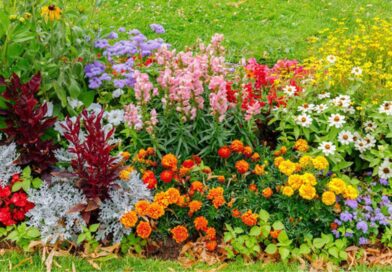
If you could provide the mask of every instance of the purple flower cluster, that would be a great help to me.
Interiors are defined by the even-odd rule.
[[[158,34],[161,34],[165,33],[165,30],[162,25],[158,24],[150,24],[150,26],[151,30]]]
[[[104,81],[112,82],[115,88],[133,87],[135,82],[134,75],[134,58],[137,56],[145,57],[150,55],[155,51],[164,45],[169,46],[160,38],[149,40],[139,30],[135,29],[132,30],[127,33],[125,28],[122,27],[118,29],[118,33],[125,33],[129,38],[112,42],[108,40],[116,40],[119,38],[119,34],[113,31],[103,39],[99,39],[95,41],[95,48],[103,50],[102,55],[107,63],[107,65],[97,60],[85,66],[85,74],[88,79],[89,84],[89,88],[94,89],[101,87]],[[154,24],[154,31],[158,33],[164,33],[164,30],[162,26]],[[106,67],[109,67],[110,71],[106,72]]]
[[[355,239],[360,246],[368,243],[368,238],[377,235],[379,228],[389,226],[392,219],[392,204],[390,198],[384,195],[380,197],[378,194],[373,194],[370,188],[365,193],[354,200],[346,200],[342,211],[339,216],[334,222],[339,226],[338,229],[332,231],[336,238],[343,236]]]

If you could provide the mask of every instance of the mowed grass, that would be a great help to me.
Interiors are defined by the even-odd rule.
[[[217,271],[221,272],[238,271],[244,272],[263,271],[308,271],[311,267],[302,267],[295,263],[283,264],[285,263],[264,263],[260,262],[252,263],[246,263],[240,260],[233,262],[211,265],[199,263],[191,267],[186,267],[175,261],[165,261],[153,259],[145,259],[133,257],[123,257],[125,258],[114,259],[101,263],[97,262],[101,271],[149,271],[153,272],[166,271],[172,272],[177,271]],[[45,271],[45,267],[41,260],[40,255],[36,254],[32,255],[24,253],[13,252],[0,255],[0,271],[4,272],[9,271],[27,271],[25,272]],[[52,271],[57,271],[61,272],[68,271],[97,271],[94,267],[85,260],[74,257],[55,257],[52,267]],[[374,267],[358,266],[350,270],[361,272],[369,271],[386,272],[391,270],[387,267]]]
[[[161,23],[166,29],[167,33],[162,37],[176,48],[181,49],[189,45],[193,45],[198,37],[206,41],[215,33],[224,33],[226,40],[225,44],[229,51],[230,59],[237,60],[243,57],[255,57],[268,63],[280,58],[303,59],[308,55],[308,48],[307,39],[314,36],[318,37],[320,30],[327,28],[335,28],[337,24],[334,19],[346,19],[349,28],[354,31],[355,25],[354,20],[358,18],[365,20],[377,16],[384,19],[392,17],[392,1],[382,0],[243,0],[147,0],[140,1],[116,0],[95,1],[90,0],[67,0],[66,4],[68,8],[76,7],[92,14],[93,24],[97,27],[105,29],[124,26],[129,29],[138,28],[146,34],[150,34],[149,23]]]

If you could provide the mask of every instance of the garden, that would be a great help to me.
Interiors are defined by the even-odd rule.
[[[392,264],[392,4],[387,1],[267,1],[136,1],[106,0],[57,1],[35,0],[31,1],[3,0],[0,6],[0,270],[7,271],[273,271],[391,271]]]

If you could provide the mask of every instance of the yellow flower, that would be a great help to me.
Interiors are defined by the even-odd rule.
[[[41,16],[42,16],[47,20],[49,19],[50,21],[59,20],[61,16],[61,9],[58,7],[52,4],[52,5],[42,7],[41,12]]]
[[[130,211],[126,213],[121,217],[120,221],[124,226],[126,228],[131,228],[135,226],[138,220],[137,213],[134,211]]]
[[[282,194],[287,196],[290,197],[294,194],[294,191],[292,187],[288,186],[284,186],[282,190]]]
[[[305,184],[308,184],[313,186],[317,184],[317,182],[316,178],[313,174],[309,173],[306,173],[302,175],[302,179]]]
[[[318,156],[312,160],[313,165],[315,169],[320,170],[324,170],[328,168],[329,166],[329,164],[327,160],[324,156]]]
[[[285,160],[281,162],[278,167],[279,171],[287,176],[290,176],[296,169],[296,164],[292,162],[289,160]]]
[[[305,184],[301,186],[299,190],[299,193],[302,198],[308,200],[312,200],[316,195],[316,191],[314,187],[308,184]]]
[[[345,190],[346,186],[345,182],[342,179],[338,178],[332,178],[328,185],[329,190],[333,191],[334,193],[338,195],[341,194]]]
[[[301,152],[305,152],[309,150],[309,146],[307,141],[303,139],[299,139],[295,142],[294,147],[294,149],[297,150]]]
[[[262,165],[257,164],[254,169],[254,173],[259,176],[264,175],[265,173],[265,167],[266,166]]]
[[[289,176],[288,181],[288,185],[295,190],[299,189],[303,183],[302,177],[301,176],[297,174],[292,174],[294,175]]]
[[[121,170],[119,173],[119,178],[124,181],[128,181],[130,177],[131,172],[126,170]]]
[[[322,194],[322,201],[324,204],[329,206],[334,204],[336,200],[336,196],[335,196],[334,192],[330,191],[327,191]]]
[[[274,164],[276,167],[279,167],[280,163],[284,161],[284,158],[282,157],[277,157],[276,159],[275,157]]]
[[[343,192],[343,196],[347,199],[351,199],[352,200],[357,198],[358,196],[358,192],[356,188],[351,185],[347,185],[349,186],[346,186]]]
[[[306,156],[301,157],[299,161],[299,165],[300,164],[302,168],[311,167],[312,165],[312,159],[311,157],[306,155]]]

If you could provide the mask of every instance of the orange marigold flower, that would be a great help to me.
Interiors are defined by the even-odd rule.
[[[147,155],[147,153],[145,149],[141,149],[139,150],[137,155],[138,159],[144,159]]]
[[[253,211],[249,210],[248,211],[243,214],[242,214],[241,218],[242,222],[248,226],[252,226],[256,225],[258,216],[257,214],[251,212]]]
[[[257,185],[255,184],[250,184],[249,186],[249,190],[255,192],[258,190],[257,187]]]
[[[244,147],[243,143],[241,143],[243,142],[239,140],[235,140],[231,142],[230,149],[234,152],[242,153],[241,152],[243,151]]]
[[[184,226],[180,225],[175,227],[171,230],[171,231],[173,239],[178,243],[181,243],[185,241],[188,237],[189,236],[187,228]]]
[[[198,181],[193,181],[195,182],[192,182],[190,187],[190,191],[195,192],[197,191],[198,192],[202,193],[204,188],[204,186],[202,182]]]
[[[218,182],[223,183],[225,182],[225,177],[221,175],[222,176],[218,176],[217,178]]]
[[[136,229],[136,231],[137,235],[143,239],[146,239],[151,235],[152,229],[149,222],[143,221],[139,223]]]
[[[128,160],[130,158],[131,154],[129,152],[125,151],[124,151],[120,153],[124,161]]]
[[[196,217],[194,220],[195,229],[200,231],[201,230],[206,231],[208,226],[208,220],[203,216],[198,216],[200,217]]]
[[[206,231],[206,238],[210,240],[215,240],[216,238],[216,232],[215,228],[211,227],[208,227]]]
[[[210,189],[208,194],[207,197],[210,200],[214,199],[214,198],[223,196],[224,190],[222,187],[217,187]]]
[[[212,201],[215,208],[217,209],[225,204],[225,200],[223,196],[219,197],[217,197],[212,200],[214,201]]]
[[[146,214],[147,208],[149,207],[150,203],[148,201],[144,200],[139,200],[135,205],[135,209],[138,215],[141,216],[145,216]]]
[[[252,155],[253,151],[252,147],[248,146],[245,146],[242,152],[244,156],[248,158]]]
[[[169,188],[166,192],[166,193],[168,197],[169,204],[173,204],[178,203],[179,199],[181,196],[179,190],[175,188]]]
[[[124,226],[126,228],[131,228],[135,226],[138,220],[137,213],[134,211],[128,211],[130,212],[126,212],[121,218],[120,221]]]
[[[265,188],[262,192],[262,195],[266,198],[270,198],[273,194],[273,192],[271,188],[269,187]]]
[[[189,212],[190,216],[197,211],[201,209],[202,205],[202,202],[197,200],[191,200],[193,201],[189,202],[188,206],[189,208]]]
[[[146,215],[153,219],[158,219],[163,216],[165,212],[163,207],[159,204],[155,202],[152,202],[148,207],[146,211]]]
[[[243,174],[245,174],[249,169],[249,163],[244,160],[240,160],[235,163],[235,168],[237,169],[238,173]]]
[[[121,170],[119,173],[119,178],[124,181],[128,181],[130,177],[131,172],[130,172],[126,170]]]
[[[174,155],[170,153],[165,155],[164,155],[161,160],[161,163],[164,168],[167,168],[173,170],[173,171],[177,169],[177,165],[178,161],[175,155]]]
[[[180,207],[184,207],[188,204],[187,203],[189,200],[188,196],[184,195],[181,195],[178,200],[176,204]]]
[[[211,240],[211,241],[206,242],[206,246],[207,250],[212,251],[214,251],[215,250],[217,246],[217,242],[215,240]]]
[[[148,147],[146,151],[149,156],[154,156],[155,154],[155,149],[152,147]]]
[[[227,204],[228,207],[231,208],[236,200],[235,198],[231,198],[231,199]]]
[[[208,174],[212,172],[211,168],[207,166],[205,166],[202,171],[204,172],[202,173]]]
[[[309,146],[307,141],[303,139],[299,139],[295,142],[294,147],[294,149],[301,152],[307,152],[309,150]]]
[[[153,171],[149,170],[148,170],[144,172],[142,178],[143,183],[147,185],[147,188],[151,189],[155,188],[157,183],[157,179],[156,179]]]
[[[282,157],[277,157],[276,159],[275,157],[274,163],[275,167],[279,167],[280,163],[284,161],[284,158]]]
[[[256,164],[256,165],[253,172],[257,175],[260,176],[265,174],[265,166],[263,165]]]
[[[181,167],[179,171],[179,175],[182,177],[183,177],[187,176],[190,172],[190,168],[182,167]]]
[[[282,156],[283,155],[287,153],[287,147],[283,146],[280,148],[280,152]]]
[[[272,230],[274,231],[270,231],[270,236],[275,239],[277,239],[281,231],[282,230]]]
[[[260,157],[259,153],[255,152],[251,157],[250,159],[254,162],[258,161],[259,159],[260,161]]]
[[[154,202],[158,204],[164,208],[166,208],[170,203],[169,195],[165,192],[158,192],[154,197]]]
[[[166,170],[162,171],[160,175],[160,179],[165,183],[170,183],[172,181],[174,174],[175,173],[171,170]]]
[[[218,151],[219,158],[220,156],[222,159],[226,159],[230,157],[231,153],[231,151],[229,147],[225,146],[221,147],[220,147]]]
[[[232,212],[232,216],[235,218],[239,218],[241,215],[240,211],[237,209],[233,209]]]
[[[275,150],[277,151],[274,151],[273,155],[276,157],[280,156],[281,155],[281,151],[279,150]]]

